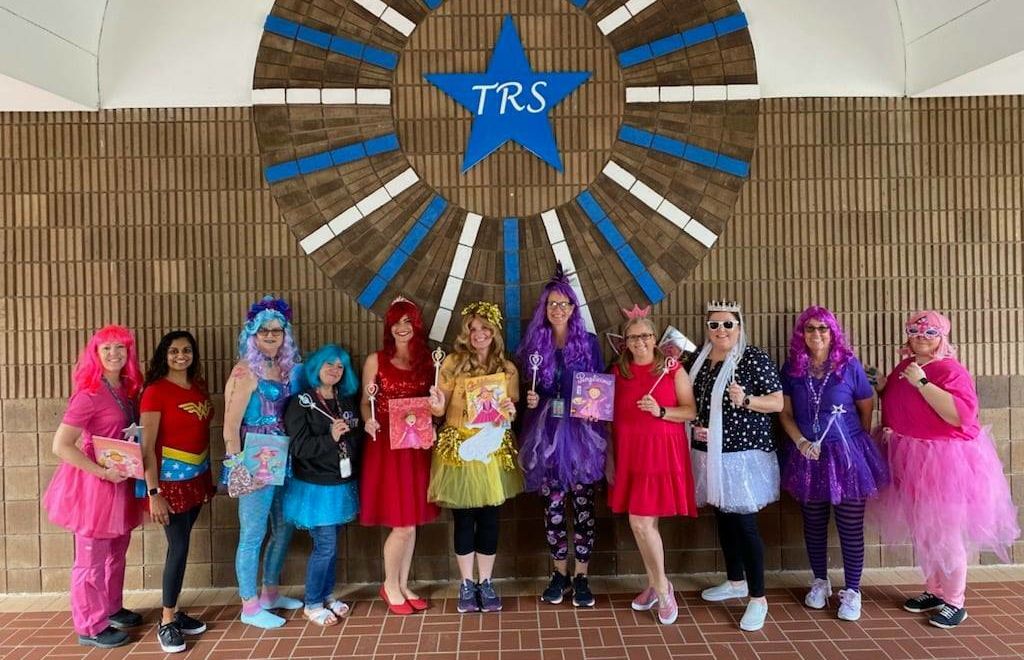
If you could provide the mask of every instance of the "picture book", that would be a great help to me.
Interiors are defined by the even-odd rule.
[[[97,463],[103,467],[116,469],[122,475],[137,479],[144,479],[144,471],[141,447],[139,443],[100,436],[92,436]]]
[[[244,464],[255,480],[270,485],[283,485],[286,473],[288,457],[288,437],[280,435],[249,433],[245,435],[244,458]]]
[[[428,397],[397,398],[389,401],[390,444],[392,449],[411,448],[427,449],[434,445],[435,435],[430,408],[430,401]]]
[[[574,377],[570,411],[572,417],[611,421],[613,417],[614,399],[614,376],[610,374],[583,372],[577,372]]]
[[[501,402],[508,398],[506,375],[500,373],[491,375],[468,378],[466,382],[467,426],[472,427],[483,427],[488,425],[509,426],[510,421],[500,408]]]

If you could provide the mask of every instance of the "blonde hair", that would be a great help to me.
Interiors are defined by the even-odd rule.
[[[643,323],[653,336],[652,343],[657,337],[657,332],[652,321],[645,316],[625,320],[621,330],[624,343],[624,347],[617,359],[619,371],[623,378],[629,379],[633,377],[629,364],[633,357],[629,344],[625,339],[630,328]],[[654,373],[659,374],[664,371],[666,357],[658,345],[654,342],[654,361],[653,365]]]
[[[499,328],[486,318],[472,313],[467,313],[462,318],[460,331],[453,344],[454,374],[466,374],[471,376],[492,374],[505,372],[506,359],[504,352],[504,341]],[[486,362],[482,364],[478,361],[477,351],[471,346],[469,335],[469,328],[474,320],[479,320],[485,329],[490,329],[492,333],[492,341],[488,354]]]

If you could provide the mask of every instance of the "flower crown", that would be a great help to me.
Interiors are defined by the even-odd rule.
[[[468,304],[462,310],[460,315],[464,317],[471,314],[485,319],[492,325],[501,331],[502,327],[502,315],[499,308],[495,303],[484,301],[479,301]]]
[[[707,303],[706,310],[707,313],[718,312],[726,312],[739,314],[741,311],[741,306],[737,301],[727,300],[713,300]]]
[[[292,312],[290,306],[281,298],[277,298],[267,295],[250,307],[247,314],[247,321],[251,321],[260,313],[267,310],[273,311],[282,315],[288,323],[291,323],[292,317]]]

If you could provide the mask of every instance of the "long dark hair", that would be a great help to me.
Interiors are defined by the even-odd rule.
[[[155,349],[146,371],[144,385],[148,386],[167,376],[169,372],[167,355],[171,344],[178,339],[186,339],[190,344],[193,355],[193,360],[186,373],[188,381],[206,391],[206,385],[200,360],[200,355],[197,340],[190,332],[183,330],[175,330],[164,335]]]

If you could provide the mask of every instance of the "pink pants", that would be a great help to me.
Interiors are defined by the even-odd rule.
[[[956,557],[950,558],[950,564],[954,566],[949,573],[942,570],[937,570],[926,576],[926,590],[931,593],[941,598],[947,603],[959,608],[964,606],[967,574],[967,554],[962,545]]]
[[[79,635],[94,636],[108,627],[108,617],[121,609],[126,563],[126,555],[131,537],[130,533],[112,539],[97,539],[75,535],[75,556],[71,576],[71,607],[74,629]]]

